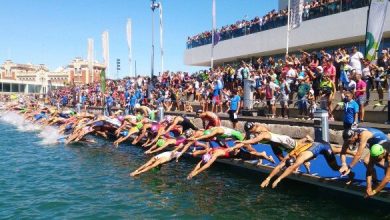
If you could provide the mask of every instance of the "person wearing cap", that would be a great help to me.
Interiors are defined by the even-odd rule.
[[[129,175],[133,177],[139,175],[148,171],[156,167],[158,167],[173,160],[173,159],[178,157],[181,154],[177,151],[179,148],[180,147],[176,147],[175,149],[171,151],[167,151],[159,154],[153,157],[147,162],[143,165],[131,173]]]
[[[145,117],[147,117],[151,120],[153,121],[155,120],[155,116],[156,110],[152,110],[148,107],[146,106],[142,106],[138,104],[136,104],[134,108],[135,113],[139,113]]]
[[[221,126],[221,121],[217,114],[214,113],[209,111],[203,112],[204,111],[200,109],[196,112],[196,116],[200,118],[201,119],[203,123],[203,127],[206,129],[208,129],[214,127]],[[206,121],[208,122],[206,126]]]
[[[389,141],[388,136],[378,129],[374,128],[366,127],[368,128],[358,128],[348,129],[343,131],[343,138],[344,142],[340,153],[340,157],[342,164],[342,166],[339,171],[343,175],[348,174],[351,170],[359,161],[359,160],[363,161],[366,166],[368,163],[369,157],[369,153],[372,146],[376,144],[381,144]],[[358,145],[356,152],[351,163],[347,166],[346,160],[346,156],[347,152],[351,145]]]
[[[370,157],[369,162],[367,166],[366,179],[367,186],[366,187],[366,193],[365,197],[372,197],[378,194],[390,181],[390,142],[385,142],[387,143],[380,144],[376,144],[371,147],[370,153]],[[375,175],[375,170],[374,166],[377,165],[383,168],[385,172],[385,175],[381,182],[373,190],[372,183],[373,179],[373,175]]]
[[[182,127],[183,132],[184,132],[189,129],[198,130],[198,129],[190,119],[183,115],[184,116],[177,116],[172,119],[170,120],[173,120],[169,123],[169,127],[165,130],[165,134],[169,133],[174,127],[178,125]]]
[[[305,144],[301,145],[286,155],[281,162],[275,167],[267,178],[261,183],[261,187],[264,188],[268,186],[273,177],[282,171],[282,174],[277,178],[276,178],[272,184],[272,188],[276,188],[280,181],[282,180],[299,168],[299,166],[319,156],[320,154],[324,156],[327,164],[332,170],[336,171],[341,167],[337,163],[335,155],[330,144],[326,142],[312,142]],[[286,166],[288,161],[292,160],[295,162],[290,166]],[[349,178],[353,179],[355,173],[349,172]]]
[[[265,127],[259,124],[251,122],[246,122],[244,125],[244,129],[246,133],[247,140],[239,142],[235,142],[238,144],[235,146],[245,146],[251,150],[251,144],[256,144],[260,143],[269,144],[272,148],[273,152],[278,158],[281,162],[283,159],[283,152],[290,152],[295,149],[299,145],[312,142],[313,140],[308,136],[299,140],[295,140],[289,136],[285,135],[276,134],[271,132]],[[253,134],[254,136],[253,138],[249,139]]]
[[[210,167],[218,158],[222,158],[226,159],[228,158],[232,158],[238,154],[237,150],[241,147],[226,148],[218,147],[214,148],[210,148],[205,150],[198,151],[194,151],[193,156],[202,155],[202,159],[201,160],[189,174],[187,177],[188,180],[192,179],[192,178]]]

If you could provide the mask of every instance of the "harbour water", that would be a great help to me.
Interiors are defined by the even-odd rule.
[[[330,195],[318,189],[285,182],[276,190],[269,189],[261,190],[259,186],[260,177],[249,176],[221,166],[216,166],[190,181],[185,178],[193,167],[195,163],[184,159],[178,163],[173,162],[163,166],[161,170],[147,173],[136,178],[131,178],[128,174],[142,164],[148,159],[138,147],[123,145],[116,150],[109,141],[101,141],[92,145],[72,145],[54,144],[55,133],[51,130],[41,131],[36,128],[27,129],[23,126],[13,125],[0,120],[0,187],[0,219],[153,219],[157,218],[236,219],[326,219],[330,218],[347,219],[369,219],[390,218],[383,210],[372,207],[365,209],[349,204],[348,198],[340,200],[337,195]]]

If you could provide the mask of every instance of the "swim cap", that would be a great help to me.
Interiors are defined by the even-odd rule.
[[[203,113],[203,111],[204,110],[200,109],[196,111],[196,115],[200,115],[199,114]]]
[[[143,117],[142,115],[138,114],[136,117],[136,119],[137,121],[141,121]]]
[[[211,158],[212,157],[211,154],[207,153],[202,156],[202,161],[205,163],[207,163]]]
[[[254,123],[252,122],[246,122],[244,126],[244,130],[247,132],[251,130],[254,126]]]
[[[165,143],[164,139],[159,139],[157,142],[157,146],[160,147],[162,147]]]
[[[165,121],[169,122],[167,123],[172,123],[173,121],[173,117],[171,116],[166,116]]]
[[[370,154],[372,157],[377,157],[384,153],[384,149],[382,145],[378,144],[375,144],[371,147]]]
[[[124,117],[122,116],[118,116],[117,119],[121,122],[125,121],[124,120]]]
[[[185,131],[185,136],[188,138],[192,136],[193,134],[193,130],[191,129],[189,129]]]
[[[207,135],[211,134],[211,131],[209,130],[205,130],[203,133],[203,135]]]
[[[143,127],[143,124],[141,123],[137,123],[136,126],[139,130],[140,129]]]
[[[343,133],[343,140],[346,141],[353,137],[355,134],[355,132],[353,130],[349,129],[348,130],[344,130]]]
[[[156,132],[158,131],[158,124],[156,123],[152,123],[151,130],[151,131],[155,133]]]

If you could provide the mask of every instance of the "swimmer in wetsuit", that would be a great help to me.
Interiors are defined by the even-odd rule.
[[[328,165],[332,170],[336,171],[340,169],[340,167],[337,163],[336,158],[329,143],[323,142],[315,142],[311,143],[307,143],[306,145],[302,145],[296,148],[292,151],[274,168],[270,174],[261,184],[261,188],[267,187],[272,178],[280,172],[286,166],[286,162],[291,159],[296,160],[293,164],[285,169],[283,173],[272,183],[272,188],[275,188],[281,180],[288,176],[293,172],[301,165],[305,162],[311,160],[315,158],[319,155],[322,154],[325,158]],[[353,178],[354,174],[351,173],[350,178]]]
[[[241,147],[239,146],[235,146],[237,147],[222,148],[224,147],[210,148],[206,150],[196,151],[192,155],[195,156],[203,154],[202,159],[190,173],[187,178],[187,179],[191,179],[203,171],[207,169],[219,158],[224,158],[224,159],[236,157],[239,153]],[[274,163],[273,157],[267,156],[264,151],[264,155],[260,156],[259,157],[267,160],[273,163]]]
[[[183,129],[183,133],[184,132],[189,129],[196,130],[198,130],[198,128],[194,125],[192,121],[186,117],[178,116],[177,116],[173,118],[171,116],[167,116],[167,118],[166,119],[169,124],[169,127],[166,129],[164,134],[166,134],[170,132],[176,125],[180,125]]]
[[[178,152],[177,151],[178,148],[177,148],[172,151],[169,151],[161,153],[153,157],[147,162],[129,175],[135,177],[133,176],[139,175],[150,170],[154,168],[170,161],[174,159],[175,158],[177,158],[180,153]]]
[[[187,142],[187,141],[186,137],[184,137],[180,136],[182,137],[172,138],[160,138],[155,145],[153,145],[150,149],[145,152],[145,154],[150,154],[155,153],[164,149],[170,146],[177,146],[177,149],[181,149]]]
[[[339,170],[342,175],[347,175],[351,170],[359,161],[359,160],[363,161],[366,166],[369,162],[370,150],[371,146],[378,144],[382,144],[389,141],[388,136],[381,131],[377,129],[373,128],[355,128],[348,130],[344,130],[343,135],[344,142],[340,154],[340,158],[343,166]],[[350,145],[354,145],[358,143],[358,147],[356,152],[351,163],[347,166],[346,159],[346,155]],[[376,176],[374,173],[374,179]]]
[[[274,153],[281,162],[284,159],[283,152],[289,153],[298,146],[302,144],[306,144],[314,141],[308,136],[302,139],[296,140],[286,135],[275,134],[271,132],[265,127],[261,125],[250,122],[246,122],[244,125],[244,129],[248,138],[252,135],[255,135],[255,137],[251,139],[240,142],[239,141],[237,145],[244,146],[251,152],[257,152],[253,147],[252,149],[251,144],[255,144],[262,143],[270,145]],[[305,162],[305,167],[308,174],[310,171],[310,163]]]
[[[366,193],[365,197],[372,197],[378,194],[390,181],[390,142],[386,142],[382,144],[376,144],[371,147],[370,151],[370,155],[369,162],[367,167],[366,178],[367,187],[366,188]],[[374,190],[373,191],[372,186],[373,174],[375,174],[374,169],[375,164],[385,170],[385,175],[381,182],[376,186]]]
[[[221,126],[217,127],[214,127],[208,130],[204,131],[204,135],[203,135],[199,137],[193,137],[189,139],[192,140],[196,140],[194,141],[205,140],[210,140],[214,138],[221,139],[232,139],[240,141],[243,141],[245,137],[244,136],[242,133],[236,130],[229,128]]]

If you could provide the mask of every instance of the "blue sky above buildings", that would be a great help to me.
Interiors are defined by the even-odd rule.
[[[150,0],[2,0],[0,10],[0,25],[1,29],[0,42],[0,63],[9,58],[18,63],[47,64],[51,70],[67,64],[75,57],[87,58],[87,38],[93,38],[95,42],[95,60],[102,61],[102,50],[101,35],[103,31],[108,30],[110,35],[110,68],[111,76],[116,76],[115,64],[117,58],[121,59],[121,65],[120,78],[129,73],[128,50],[126,39],[126,23],[128,18],[132,18],[133,30],[133,61],[137,60],[137,73],[146,75],[150,74],[151,34],[151,13]],[[211,0],[159,0],[163,3],[164,19],[164,48],[165,54],[164,63],[165,69],[173,71],[181,70],[188,71],[200,69],[183,65],[183,55],[186,45],[187,36],[194,35],[203,31],[211,29]],[[235,22],[245,17],[249,19],[263,15],[269,11],[277,8],[277,0],[217,0],[217,23],[218,27]],[[160,57],[158,29],[158,10],[154,14],[155,22],[155,72],[160,72]],[[134,74],[134,61],[131,69]]]

